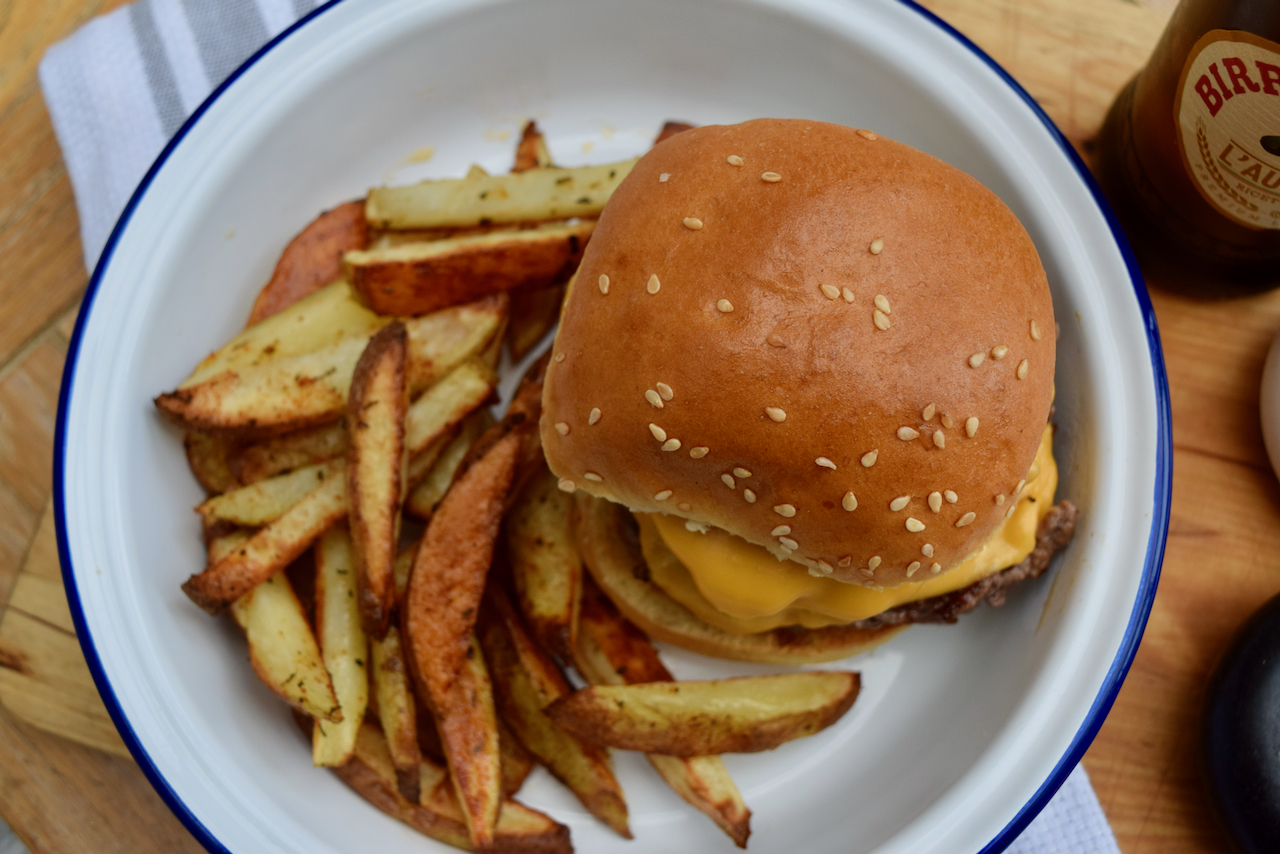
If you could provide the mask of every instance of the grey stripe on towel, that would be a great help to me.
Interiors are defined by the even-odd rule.
[[[268,34],[260,12],[253,0],[182,0],[191,29],[194,34],[203,67],[210,82],[215,87],[223,81],[253,53],[268,40]]]
[[[177,88],[175,78],[155,24],[149,0],[138,0],[129,9],[129,20],[142,58],[150,92],[166,138],[170,137],[179,129],[186,117]]]

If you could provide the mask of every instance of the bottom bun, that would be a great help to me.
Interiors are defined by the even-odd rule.
[[[649,636],[698,653],[727,659],[786,664],[817,663],[846,658],[880,645],[904,629],[905,624],[871,629],[838,626],[816,629],[785,627],[755,634],[732,634],[703,622],[649,580],[649,571],[641,551],[636,523],[626,507],[578,491],[573,503],[573,525],[583,560],[593,579],[624,615]]]

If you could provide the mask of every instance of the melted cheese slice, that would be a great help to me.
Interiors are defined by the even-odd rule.
[[[929,577],[918,583],[908,583],[896,588],[873,588],[810,575],[804,567],[794,561],[780,561],[764,548],[716,528],[704,533],[686,530],[683,519],[659,514],[637,514],[641,532],[641,545],[654,582],[705,622],[732,633],[756,633],[787,625],[799,625],[810,628],[838,625],[869,617],[902,604],[955,591],[1022,561],[1034,549],[1038,524],[1052,507],[1058,474],[1052,451],[1052,428],[1047,426],[1023,491],[1010,517],[1005,518],[981,547],[949,572]]]

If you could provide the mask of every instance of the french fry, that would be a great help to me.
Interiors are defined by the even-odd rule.
[[[567,278],[576,268],[596,223],[590,218],[562,223],[549,223],[530,229],[496,231],[415,244],[348,252],[344,257],[344,277],[351,282],[364,304],[379,315],[415,315],[473,301],[482,297],[519,288],[544,288]]]
[[[656,138],[654,144],[656,145],[675,135],[684,131],[692,129],[694,125],[682,122],[674,121],[666,121]]]
[[[582,587],[582,565],[570,522],[571,498],[558,488],[558,481],[544,465],[526,484],[509,511],[505,526],[507,552],[521,611],[528,620],[531,631],[543,647],[565,661],[573,660],[578,628],[578,610]]]
[[[513,166],[511,172],[515,173],[527,171],[534,168],[544,168],[552,166],[552,159],[543,135],[534,120],[529,120],[523,127],[521,137],[517,144]]]
[[[361,622],[356,594],[355,562],[350,536],[343,526],[335,526],[322,536],[315,549],[315,632],[325,667],[331,678],[335,695],[343,713],[343,720],[336,724],[317,723],[313,731],[313,763],[318,766],[335,766],[343,764],[352,754],[368,701],[369,680],[367,669],[369,646]]]
[[[347,449],[347,429],[341,421],[289,433],[239,447],[230,454],[229,465],[241,484],[250,485],[282,473],[318,464],[344,456]]]
[[[321,349],[235,370],[224,371],[202,382],[157,397],[155,403],[162,413],[183,426],[196,429],[231,431],[246,437],[275,435],[336,420],[344,412],[355,366],[373,334],[344,338]],[[506,318],[507,298],[501,296],[403,321],[408,335],[408,382],[412,395],[428,387],[465,359],[481,351],[499,331]],[[267,323],[288,315],[289,311],[268,319]]]
[[[574,666],[591,685],[614,685],[669,681],[673,678],[661,661],[650,640],[637,628],[623,617],[588,578],[584,583]],[[741,848],[745,848],[750,832],[751,813],[719,756],[681,757],[647,754],[650,763],[669,786],[687,802],[708,816]]]
[[[345,203],[321,214],[292,239],[283,252],[268,283],[258,294],[247,324],[253,325],[281,311],[338,279],[341,274],[341,255],[346,251],[364,248],[368,242],[368,227],[364,217],[365,203],[363,199]]]
[[[241,484],[229,463],[233,450],[233,444],[227,437],[195,431],[188,431],[184,437],[184,448],[191,471],[205,491],[213,496],[239,488]]]
[[[360,608],[366,632],[376,638],[385,635],[396,599],[393,568],[399,536],[400,507],[404,491],[406,413],[408,406],[406,370],[406,331],[398,321],[382,329],[369,343],[356,368],[351,385],[346,420],[348,429],[347,484],[351,536],[355,548]]]
[[[472,841],[478,849],[491,845],[500,797],[500,759],[490,683],[473,630],[507,495],[515,470],[522,439],[519,430],[508,430],[454,482],[432,518],[418,548],[402,608],[404,630],[420,692],[434,710],[450,769],[456,781]]]
[[[215,496],[195,508],[200,513],[207,529],[219,522],[229,522],[239,526],[258,527],[269,524],[280,517],[324,480],[342,476],[345,467],[341,460],[306,467],[290,473],[277,476]]]
[[[474,357],[456,367],[438,383],[427,390],[409,407],[406,423],[406,452],[412,457],[418,455],[451,432],[468,416],[491,398],[497,379],[492,369]]]
[[[528,288],[515,291],[511,294],[511,317],[506,333],[506,338],[513,362],[518,362],[553,328],[558,320],[565,293],[564,285],[555,285],[550,287],[535,289]]]
[[[405,505],[405,512],[424,521],[429,520],[435,508],[451,484],[457,471],[473,444],[488,427],[487,412],[467,420],[454,438],[444,445],[440,452],[424,473],[419,474],[415,471],[427,458],[422,454],[410,461],[408,480],[413,483],[417,474],[418,481],[411,491]]]
[[[210,613],[215,614],[285,568],[327,530],[346,516],[347,508],[345,480],[339,476],[324,480],[280,517],[259,531],[235,550],[208,566],[201,572],[192,576],[183,584],[182,589],[194,603]]]
[[[561,727],[590,742],[606,746],[674,756],[700,756],[733,752],[756,752],[772,749],[787,741],[819,732],[839,719],[851,707],[860,689],[859,674],[841,671],[810,671],[777,675],[739,677],[719,680],[668,682],[588,687],[555,701],[545,711]]]
[[[405,187],[371,189],[366,208],[366,219],[377,227],[398,229],[476,226],[485,223],[518,223],[598,215],[613,192],[635,165],[636,159],[616,163],[567,169],[550,167],[503,175],[470,174],[462,179],[428,181]]]
[[[501,772],[501,790],[504,798],[510,798],[516,794],[536,765],[534,758],[519,741],[500,715],[498,725]]]
[[[375,725],[366,722],[360,729],[352,759],[334,771],[345,783],[376,808],[431,838],[464,850],[473,850],[462,813],[447,777],[447,769],[425,760],[421,767],[421,802],[409,802],[398,792],[394,766],[383,734]],[[495,829],[493,850],[515,854],[572,854],[568,828],[515,801],[502,802]]]
[[[571,688],[556,666],[527,635],[505,593],[491,585],[487,593],[479,636],[495,687],[495,696],[503,717],[526,748],[558,779],[567,786],[589,811],[623,837],[631,839],[625,798],[614,774],[608,751],[584,742],[556,726],[542,711],[548,704],[570,693]]]
[[[416,705],[399,632],[395,626],[391,626],[383,638],[370,640],[373,668],[373,680],[380,721],[394,767],[398,790],[407,800],[416,801],[419,796],[418,764],[422,755],[419,748]]]

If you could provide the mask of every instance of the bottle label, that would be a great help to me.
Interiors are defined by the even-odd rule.
[[[1244,31],[1211,30],[1195,43],[1184,66],[1174,108],[1179,131],[1179,143],[1184,164],[1201,194],[1217,210],[1238,224],[1257,229],[1280,229],[1280,45]]]

